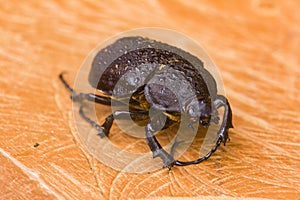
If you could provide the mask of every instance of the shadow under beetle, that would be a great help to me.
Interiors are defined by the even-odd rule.
[[[193,164],[197,164],[209,158],[223,142],[225,146],[228,136],[228,129],[233,128],[232,121],[232,114],[230,106],[226,97],[217,94],[217,87],[216,82],[212,75],[203,67],[203,62],[196,57],[176,47],[157,41],[138,36],[134,37],[126,37],[119,39],[114,43],[99,51],[92,62],[92,67],[89,73],[89,82],[92,87],[103,92],[106,95],[98,95],[91,93],[76,93],[63,78],[63,73],[58,76],[66,88],[70,91],[72,101],[80,103],[85,100],[107,105],[111,105],[112,100],[117,102],[122,100],[123,97],[130,96],[129,111],[116,111],[108,116],[102,125],[98,124],[85,115],[82,103],[79,109],[79,115],[98,130],[98,135],[102,137],[109,136],[109,132],[115,118],[116,119],[125,119],[129,114],[134,121],[143,120],[148,120],[145,129],[147,143],[153,154],[153,158],[160,157],[163,162],[163,167],[168,167],[170,170],[174,165],[181,166]],[[172,124],[181,122],[177,116],[184,115],[190,120],[190,127],[195,123],[199,123],[200,126],[206,127],[213,123],[219,123],[219,118],[217,109],[224,106],[224,115],[217,137],[216,143],[212,149],[204,156],[196,160],[186,162],[173,159],[172,149],[176,145],[176,141],[173,145],[170,154],[163,149],[153,134],[162,128],[169,128]],[[167,120],[162,122],[159,115],[149,118],[149,108],[154,108],[166,116]],[[184,97],[178,102],[178,96]],[[184,79],[179,77],[183,75]],[[169,72],[171,68],[172,73]]]

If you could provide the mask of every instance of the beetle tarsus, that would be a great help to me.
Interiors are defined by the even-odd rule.
[[[104,129],[98,124],[94,121],[90,119],[90,118],[86,116],[83,110],[83,107],[85,106],[81,105],[79,109],[79,113],[81,117],[94,127],[98,130],[97,136],[98,135],[102,138],[106,136]]]
[[[160,157],[162,159],[163,163],[163,168],[167,168],[166,167],[170,169],[173,167],[175,161],[173,157],[174,156],[172,156],[166,152],[162,147],[161,149],[159,149],[153,152],[153,158]]]

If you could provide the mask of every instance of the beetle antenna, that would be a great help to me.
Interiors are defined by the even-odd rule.
[[[59,78],[66,88],[70,91],[71,95],[72,96],[76,95],[75,94],[74,90],[66,81],[63,76],[65,73],[66,72],[63,72],[59,74]]]

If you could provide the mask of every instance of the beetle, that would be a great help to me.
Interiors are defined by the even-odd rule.
[[[232,121],[232,113],[230,105],[226,97],[218,94],[216,81],[210,73],[205,69],[202,61],[195,56],[181,49],[159,41],[140,36],[127,36],[119,39],[99,51],[94,58],[92,64],[88,79],[91,86],[101,92],[105,95],[97,95],[93,93],[76,93],[65,80],[62,72],[59,76],[61,81],[71,94],[71,99],[75,102],[80,102],[79,113],[81,117],[97,129],[100,137],[108,137],[110,129],[115,119],[123,119],[129,115],[135,120],[147,120],[145,128],[146,140],[149,147],[153,154],[153,158],[160,157],[163,163],[163,167],[183,166],[193,164],[197,164],[209,158],[223,142],[225,146],[227,140],[229,140],[228,133],[228,129],[233,128]],[[181,121],[179,116],[183,116],[190,121],[187,128],[192,128],[193,124],[198,123],[201,127],[206,127],[213,123],[218,124],[220,118],[217,109],[224,106],[224,114],[222,122],[218,131],[215,145],[207,154],[200,158],[192,161],[185,161],[175,160],[172,154],[163,149],[154,134],[162,128],[165,129]],[[107,105],[111,105],[112,101],[121,102],[124,97],[129,98],[129,110],[118,110],[106,117],[105,122],[101,125],[92,120],[84,113],[82,102],[85,100]],[[149,118],[149,112],[150,108],[160,112],[159,114]],[[166,121],[161,121],[161,115],[166,116]]]

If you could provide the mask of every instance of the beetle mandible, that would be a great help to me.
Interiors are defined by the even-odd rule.
[[[89,73],[89,82],[92,87],[103,92],[106,95],[98,95],[91,93],[81,93],[77,94],[64,79],[62,73],[58,76],[66,88],[70,91],[72,101],[81,103],[85,100],[107,105],[111,105],[113,99],[116,103],[126,96],[130,96],[129,107],[129,111],[115,111],[106,118],[105,122],[101,125],[92,120],[84,113],[82,103],[79,109],[79,115],[85,120],[98,130],[98,135],[101,137],[109,136],[110,129],[115,119],[125,119],[129,114],[133,120],[148,119],[147,125],[145,127],[146,140],[149,147],[153,154],[153,158],[160,157],[163,162],[163,167],[168,167],[170,170],[174,165],[181,166],[193,164],[197,164],[209,158],[222,143],[227,144],[229,128],[233,128],[232,121],[232,112],[227,98],[218,94],[216,81],[210,73],[204,68],[203,63],[200,59],[185,51],[173,46],[154,40],[139,36],[133,36],[119,39],[112,44],[99,51],[93,60],[92,67]],[[158,116],[153,118],[149,118],[149,109],[153,108],[160,111],[166,116],[167,120],[163,123],[163,129],[167,128],[178,121],[175,116],[183,114],[190,120],[189,127],[196,123],[203,127],[207,127],[212,123],[218,123],[219,119],[217,110],[221,107],[224,107],[224,114],[214,147],[204,156],[196,160],[190,161],[185,161],[175,160],[172,154],[165,151],[157,140],[154,134],[159,131],[162,124]],[[168,73],[168,69],[172,69],[172,73]],[[124,76],[127,72],[131,76]],[[186,77],[184,79],[180,78],[182,76]],[[116,84],[121,81],[122,84]]]

